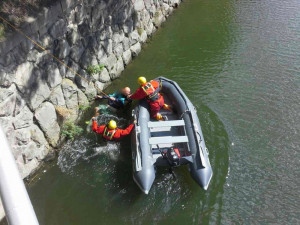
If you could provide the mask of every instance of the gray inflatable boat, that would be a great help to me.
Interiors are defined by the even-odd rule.
[[[138,121],[132,133],[132,151],[133,173],[133,179],[144,193],[148,194],[155,178],[155,166],[164,166],[175,167],[183,165],[189,165],[189,170],[192,177],[205,191],[208,187],[213,174],[204,140],[196,110],[193,105],[176,82],[162,77],[155,79],[162,81],[162,88],[160,92],[164,97],[165,103],[169,104],[173,107],[172,111],[161,109],[160,114],[168,116],[168,121],[157,121],[150,118],[149,106],[146,100],[141,100],[133,111],[133,117]]]

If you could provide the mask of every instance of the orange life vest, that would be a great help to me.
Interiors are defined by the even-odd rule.
[[[115,133],[117,129],[111,130],[108,129],[107,126],[106,126],[103,133],[102,137],[106,139],[107,140],[112,140]]]
[[[155,89],[151,83],[153,81],[149,81],[151,82],[148,82],[141,87],[143,91],[147,94],[147,99],[151,101],[155,101],[159,99],[159,94],[160,88]]]

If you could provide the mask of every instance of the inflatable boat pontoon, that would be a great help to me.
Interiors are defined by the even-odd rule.
[[[155,166],[167,166],[174,167],[188,164],[191,176],[205,191],[207,189],[213,174],[204,140],[196,110],[193,105],[181,89],[176,82],[170,80],[163,77],[155,79],[162,81],[162,88],[160,92],[164,97],[166,103],[173,107],[174,111],[161,110],[160,113],[168,117],[168,121],[157,121],[150,118],[149,107],[146,100],[141,100],[133,111],[133,115],[137,122],[132,134],[132,149],[133,171],[133,179],[145,194],[148,194],[155,178]]]

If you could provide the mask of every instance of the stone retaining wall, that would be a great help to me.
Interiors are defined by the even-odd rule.
[[[182,0],[63,0],[59,0],[53,7],[44,9],[34,18],[27,18],[27,22],[21,28],[25,33],[67,64],[71,68],[85,77],[89,82],[85,81],[63,66],[18,33],[13,33],[8,36],[5,42],[0,43],[0,123],[7,135],[15,158],[23,178],[29,175],[40,163],[60,142],[60,128],[64,120],[69,119],[76,120],[80,112],[80,106],[87,105],[97,92],[96,87],[102,90],[108,86],[110,82],[118,77],[130,61],[140,53],[142,44],[148,39]],[[87,70],[89,65],[105,64],[105,68],[98,74],[88,75]]]
[[[85,81],[66,68],[35,46],[22,35],[16,32],[8,35],[5,42],[0,43],[0,124],[5,131],[21,174],[24,179],[35,170],[46,156],[53,152],[61,140],[60,133],[62,124],[66,120],[76,120],[80,114],[80,106],[86,106],[97,92],[96,87],[102,90],[108,86],[112,80],[117,78],[132,59],[140,53],[142,44],[147,40],[178,5],[182,0],[61,0],[50,8],[45,8],[34,18],[26,18],[26,23],[21,28],[25,33],[67,64],[71,68],[82,75],[91,82]],[[105,64],[105,68],[100,73],[91,75],[86,72],[89,65]],[[4,210],[0,209],[0,219],[3,215]]]

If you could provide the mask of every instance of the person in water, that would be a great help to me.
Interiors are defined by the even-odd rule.
[[[109,141],[113,141],[118,140],[123,137],[130,134],[134,126],[134,123],[130,124],[126,129],[121,129],[117,128],[117,124],[116,121],[112,120],[106,125],[102,125],[98,126],[97,122],[95,117],[92,118],[93,121],[92,130],[97,133],[101,134],[104,139]]]
[[[161,115],[159,112],[161,108],[168,109],[166,110],[171,110],[170,106],[164,103],[164,99],[162,95],[159,93],[161,88],[161,83],[155,80],[152,80],[148,82],[147,81],[145,77],[139,77],[137,82],[140,86],[136,91],[135,93],[129,96],[132,99],[142,99],[146,98],[150,106],[150,111],[151,117],[156,119],[159,120],[167,120],[169,119],[165,116]]]
[[[115,110],[123,109],[127,104],[131,103],[132,100],[127,97],[130,95],[131,91],[129,87],[125,87],[119,91],[112,94],[106,95],[108,96],[101,96],[99,95],[95,96],[95,100],[100,99],[108,99],[108,108],[109,109],[112,111],[117,111]],[[95,110],[95,116],[99,116],[101,114],[100,110],[104,108],[102,107],[101,108],[99,104],[99,107],[96,107]],[[105,107],[106,110],[107,108],[107,107]]]

